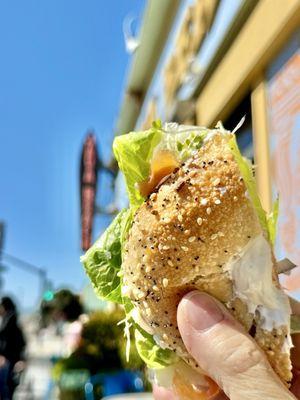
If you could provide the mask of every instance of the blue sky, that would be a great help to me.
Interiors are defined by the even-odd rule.
[[[49,277],[57,287],[66,284],[75,289],[81,289],[86,278],[79,263],[80,249],[80,236],[78,170],[80,149],[87,129],[93,128],[97,135],[103,157],[109,159],[114,122],[118,112],[129,57],[125,51],[122,29],[123,20],[128,13],[141,17],[145,2],[141,0],[89,0],[84,2],[78,0],[18,1],[0,2],[0,141],[1,145],[0,168],[0,219],[6,221],[7,227],[4,250],[33,264],[47,268]],[[5,293],[14,293],[24,308],[32,307],[38,299],[38,279],[11,266],[3,276]],[[97,217],[96,228],[99,233],[107,221]]]

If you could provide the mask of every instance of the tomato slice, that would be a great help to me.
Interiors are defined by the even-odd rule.
[[[212,379],[207,376],[204,377],[207,384],[207,386],[199,387],[194,387],[191,383],[184,379],[183,375],[180,375],[179,371],[175,371],[173,379],[173,388],[176,395],[182,400],[209,400],[211,399],[220,392],[220,389],[216,383]]]
[[[142,182],[138,185],[140,192],[143,196],[148,196],[163,179],[174,171],[179,165],[179,163],[174,154],[168,150],[159,150],[153,157],[151,164],[151,170],[150,175],[148,180]]]

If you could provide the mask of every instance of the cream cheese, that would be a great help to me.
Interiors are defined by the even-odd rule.
[[[290,327],[290,317],[291,311],[288,298],[282,291],[275,286],[272,279],[273,265],[270,245],[263,235],[263,233],[250,241],[241,252],[236,255],[230,260],[225,267],[229,273],[233,282],[235,296],[241,299],[247,304],[249,313],[259,313],[262,321],[261,327],[266,330],[270,331],[274,328],[278,328],[284,326]],[[290,341],[285,347],[290,347]]]

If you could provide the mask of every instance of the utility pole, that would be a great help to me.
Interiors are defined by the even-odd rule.
[[[3,265],[3,259],[7,260],[14,264],[14,266],[25,271],[36,275],[39,277],[40,285],[40,298],[43,298],[44,294],[47,290],[53,290],[52,286],[50,282],[47,278],[47,272],[45,268],[39,267],[23,260],[17,257],[7,253],[3,251],[4,246],[5,230],[5,222],[0,220],[0,273],[8,268]],[[3,280],[0,274],[0,291],[3,285]]]
[[[2,256],[13,263],[15,267],[34,274],[38,276],[40,281],[40,297],[42,298],[45,291],[49,289],[50,283],[50,282],[47,278],[47,273],[45,268],[39,267],[25,261],[19,258],[7,253],[2,251]]]

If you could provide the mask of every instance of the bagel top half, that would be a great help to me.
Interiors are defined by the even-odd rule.
[[[160,346],[172,349],[182,358],[195,369],[199,368],[195,361],[188,353],[179,334],[176,318],[177,307],[182,296],[192,290],[197,289],[208,293],[222,302],[236,319],[240,322],[256,341],[266,354],[273,368],[283,381],[287,383],[291,380],[289,321],[289,307],[287,298],[280,289],[273,265],[274,261],[271,247],[262,228],[249,196],[238,166],[231,152],[228,142],[231,136],[219,133],[210,137],[196,154],[185,162],[164,181],[147,199],[137,211],[126,242],[122,265],[124,290],[133,303],[138,314],[138,321],[145,330],[152,334]],[[242,260],[247,260],[249,267]]]

